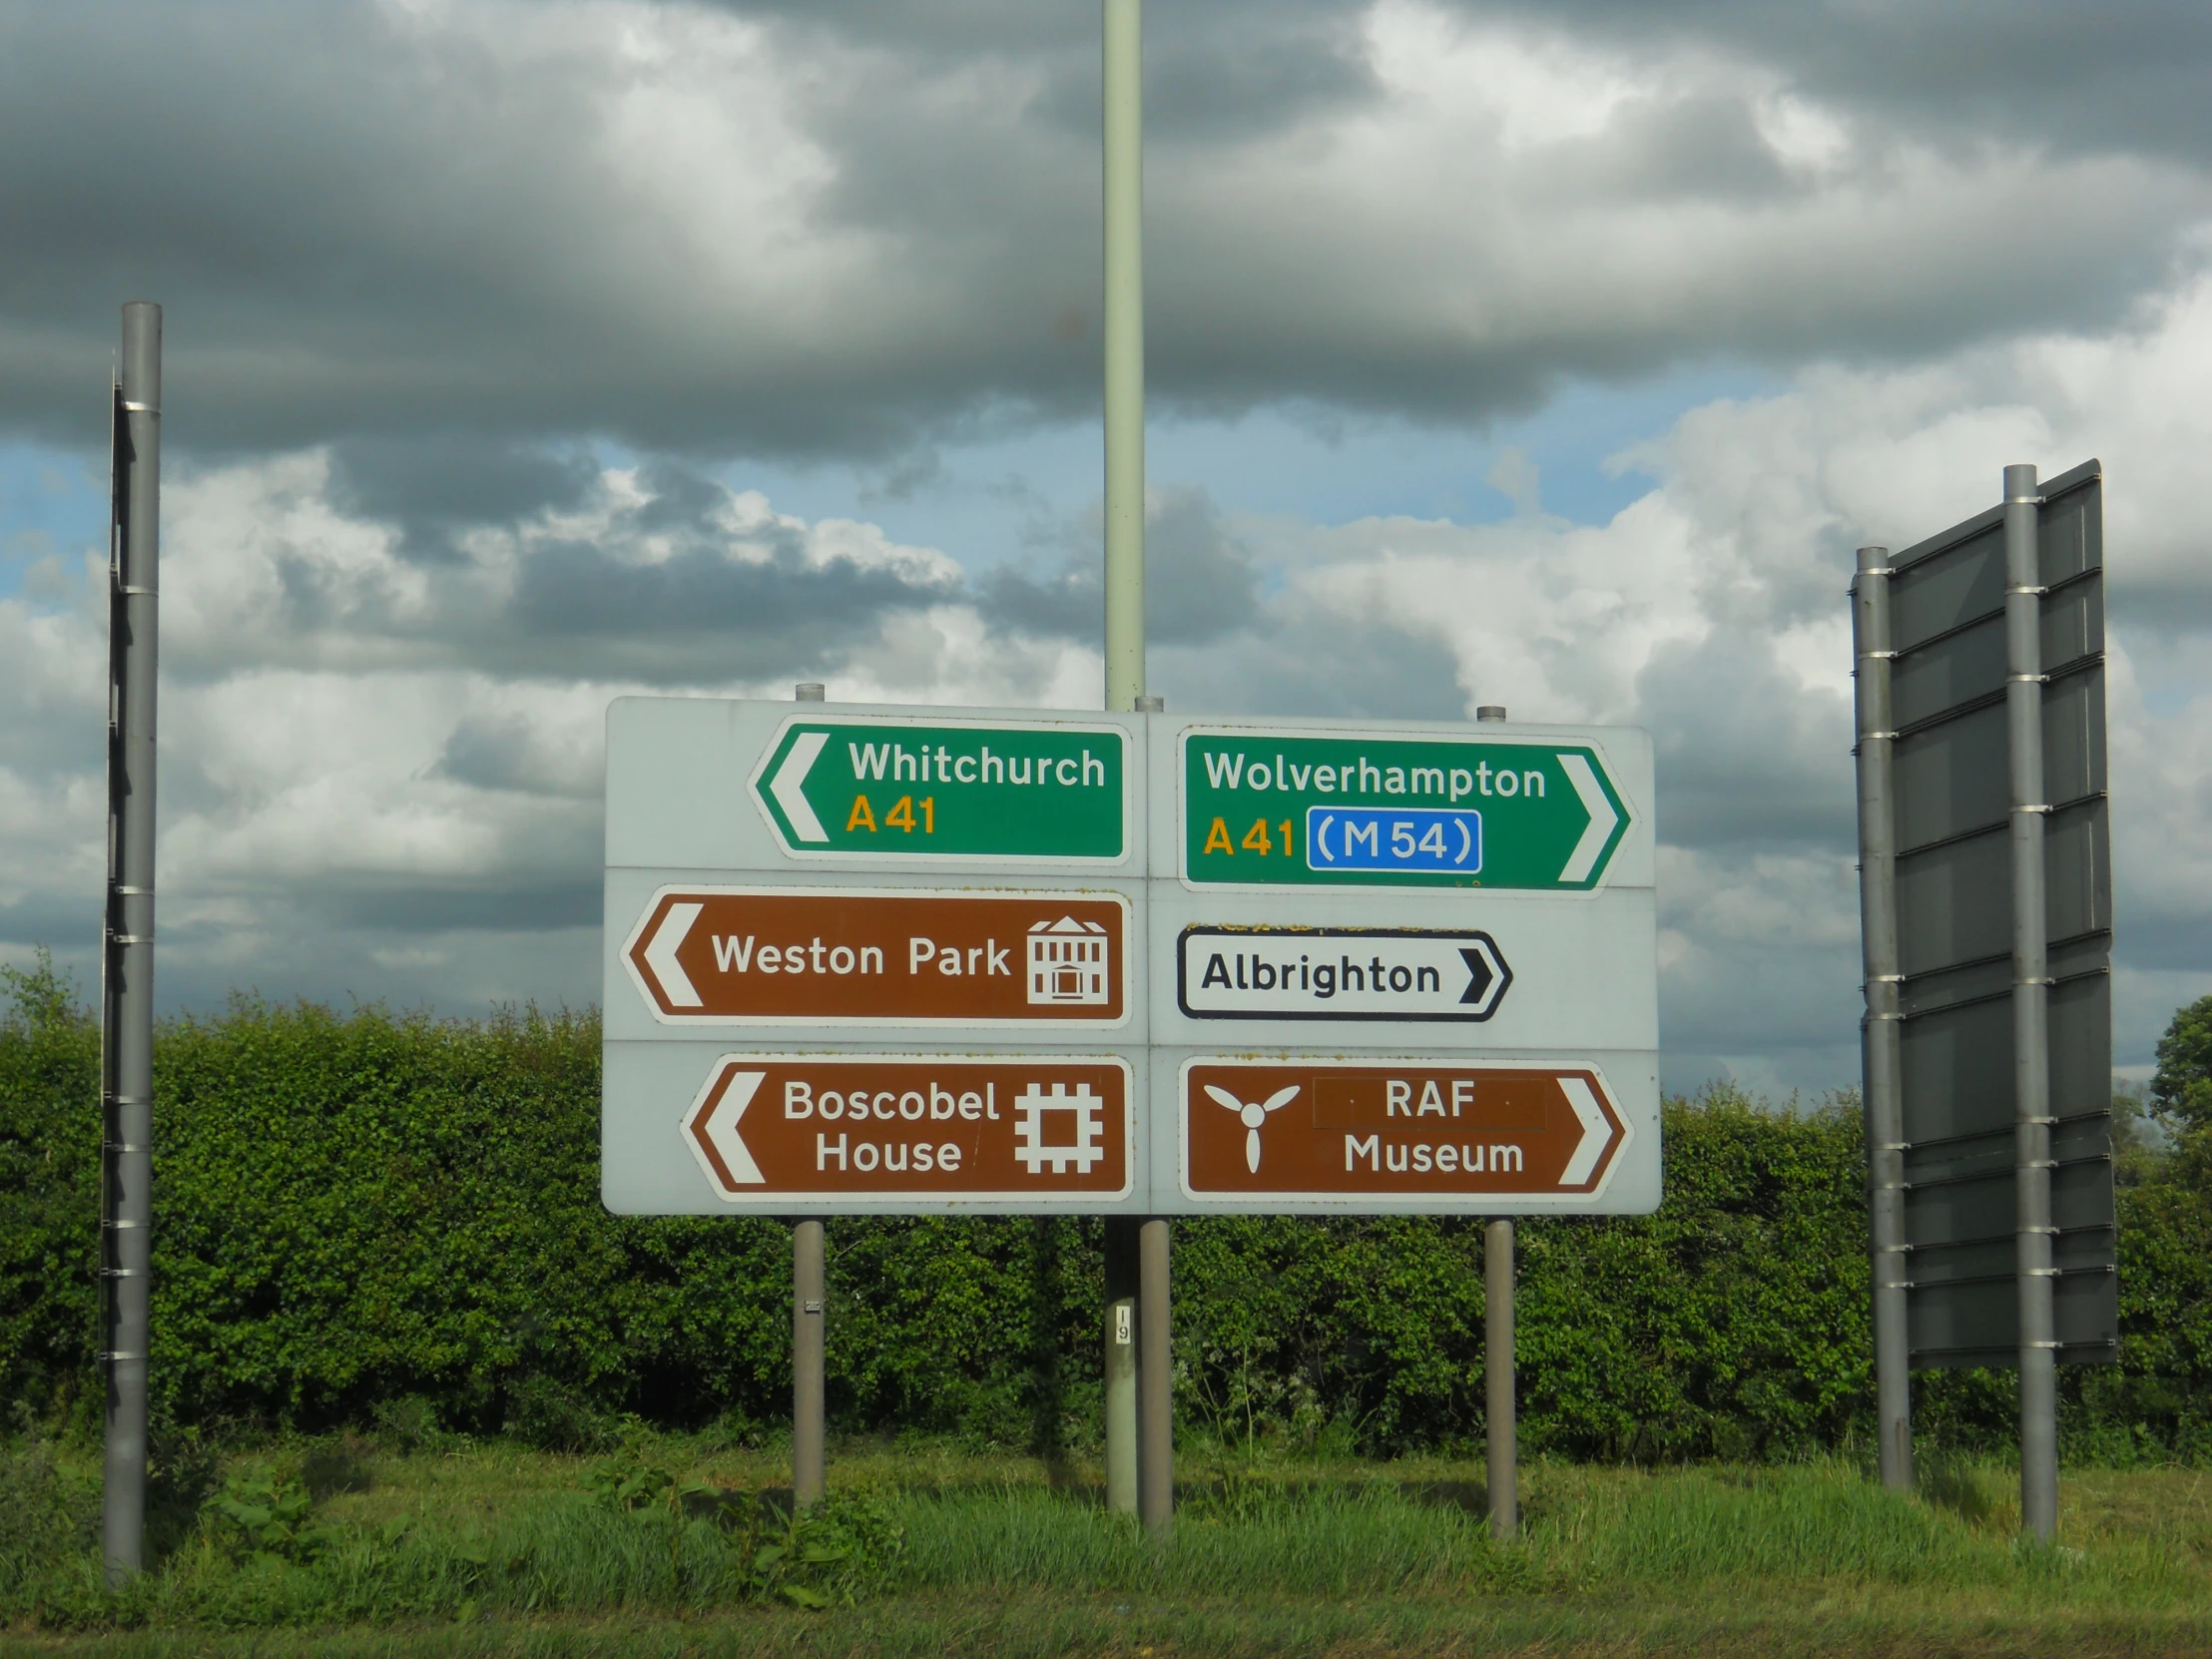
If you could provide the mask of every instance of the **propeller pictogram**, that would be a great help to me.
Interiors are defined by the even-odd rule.
[[[1262,1103],[1245,1103],[1227,1090],[1212,1084],[1205,1084],[1205,1092],[1220,1105],[1238,1114],[1247,1131],[1246,1156],[1249,1172],[1258,1174],[1261,1157],[1261,1140],[1260,1131],[1268,1116],[1285,1105],[1300,1092],[1300,1085],[1294,1084],[1279,1090]]]

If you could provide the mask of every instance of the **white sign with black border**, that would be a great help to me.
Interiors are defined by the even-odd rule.
[[[1179,1008],[1190,1019],[1421,1022],[1483,1022],[1496,1012],[1511,986],[1512,971],[1491,935],[1482,930],[1399,927],[1274,927],[1191,925],[1181,931],[1177,960]]]

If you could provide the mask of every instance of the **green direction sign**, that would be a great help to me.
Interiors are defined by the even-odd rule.
[[[1127,849],[1128,734],[1117,726],[1050,722],[924,722],[878,717],[796,717],[781,728],[750,781],[754,797],[785,850],[795,856],[865,860],[925,857],[1053,862],[1117,861]]]
[[[1599,884],[1629,826],[1630,814],[1596,750],[1584,745],[1439,737],[1419,739],[1193,728],[1182,739],[1183,875],[1196,884],[1436,886],[1579,890]]]

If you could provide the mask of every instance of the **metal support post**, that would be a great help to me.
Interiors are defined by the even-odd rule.
[[[1880,1477],[1886,1488],[1902,1491],[1912,1489],[1908,1240],[1906,1235],[1901,1053],[1901,986],[1896,876],[1890,554],[1885,546],[1858,549],[1858,574],[1853,583],[1864,994],[1863,1044],[1864,1118],[1869,1163],[1871,1260]]]
[[[794,1223],[794,1452],[793,1456],[795,1504],[805,1506],[821,1501],[826,1489],[825,1371],[826,1274],[824,1222],[816,1218]],[[828,688],[821,682],[799,682],[795,687],[795,701],[825,703]]]
[[[826,1490],[825,1413],[825,1325],[826,1315],[825,1226],[821,1219],[804,1219],[794,1224],[794,1497],[799,1507],[819,1503]]]
[[[1503,1541],[1517,1532],[1517,1439],[1514,1317],[1514,1225],[1508,1218],[1488,1222],[1484,1242],[1485,1307],[1485,1402],[1489,1517],[1493,1536]],[[1506,706],[1485,704],[1475,710],[1477,724],[1505,723],[1509,718]]]
[[[2057,1524],[2055,1341],[2049,1096],[2044,830],[2046,814],[2042,745],[2041,586],[2038,541],[2039,496],[2035,466],[2015,464],[2003,470],[2007,667],[2006,697],[2011,845],[2017,1291],[2022,1529],[2028,1537],[2054,1538]]]
[[[1140,1237],[1140,1308],[1139,1331],[1140,1396],[1140,1514],[1145,1527],[1156,1531],[1166,1527],[1173,1515],[1173,1431],[1170,1267],[1171,1238],[1169,1221],[1155,1217],[1143,1221]]]
[[[1107,1504],[1110,1510],[1135,1515],[1139,1510],[1138,1449],[1138,1354],[1137,1341],[1141,1220],[1116,1216],[1105,1219],[1105,1273],[1107,1304],[1104,1361]]]
[[[121,376],[112,393],[113,494],[111,528],[108,880],[103,950],[102,1344],[106,1393],[102,1535],[106,1581],[118,1588],[142,1569],[147,1475],[152,1200],[152,1033],[155,950],[157,646],[162,309],[143,300],[123,306]]]
[[[1128,710],[1145,690],[1145,521],[1141,0],[1104,0],[1103,31],[1103,292],[1105,603],[1106,708]]]
[[[1514,1325],[1514,1223],[1501,1217],[1486,1224],[1484,1247],[1485,1305],[1485,1377],[1487,1467],[1489,1518],[1493,1536],[1501,1541],[1512,1538],[1517,1530],[1517,1453]]]
[[[794,1224],[794,1503],[805,1506],[821,1501],[826,1489],[825,1363],[826,1282],[825,1227],[821,1219],[807,1219]],[[828,688],[817,681],[796,684],[795,701],[825,703]]]
[[[1142,708],[1145,698],[1145,506],[1142,210],[1142,0],[1103,0],[1103,297],[1105,705],[1110,711]],[[1137,1283],[1151,1268],[1138,1234],[1161,1228],[1163,1271],[1165,1225],[1112,1216],[1105,1222],[1108,1287],[1104,1354],[1106,1465],[1109,1507],[1152,1517],[1150,1501],[1140,1497],[1149,1463],[1140,1450],[1140,1392],[1150,1402],[1150,1371],[1139,1383],[1137,1353],[1146,1346],[1142,1328],[1152,1316],[1151,1286]],[[1166,1317],[1163,1282],[1159,1320],[1163,1349]]]

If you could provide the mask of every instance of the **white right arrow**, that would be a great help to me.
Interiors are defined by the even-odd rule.
[[[829,739],[829,733],[805,732],[800,735],[770,783],[770,790],[802,841],[827,842],[830,837],[802,791],[802,785]]]
[[[1619,819],[1584,756],[1564,753],[1556,756],[1589,816],[1589,823],[1557,878],[1564,883],[1578,882],[1587,878]]]
[[[1583,1136],[1558,1182],[1562,1186],[1577,1186],[1586,1182],[1613,1140],[1613,1132],[1586,1079],[1563,1075],[1558,1081],[1583,1129]]]
[[[684,1139],[712,1185],[724,1198],[735,1199],[741,1196],[726,1185],[724,1171],[728,1171],[728,1180],[742,1186],[763,1186],[767,1182],[738,1129],[750,1103],[766,1076],[765,1070],[739,1070],[729,1073],[728,1088],[717,1089],[726,1072],[718,1065],[683,1120]],[[715,1157],[720,1157],[721,1169],[716,1168]]]
[[[671,905],[642,954],[671,1005],[684,1008],[702,1007],[703,1000],[677,958],[677,953],[704,907],[700,902],[679,902]]]

